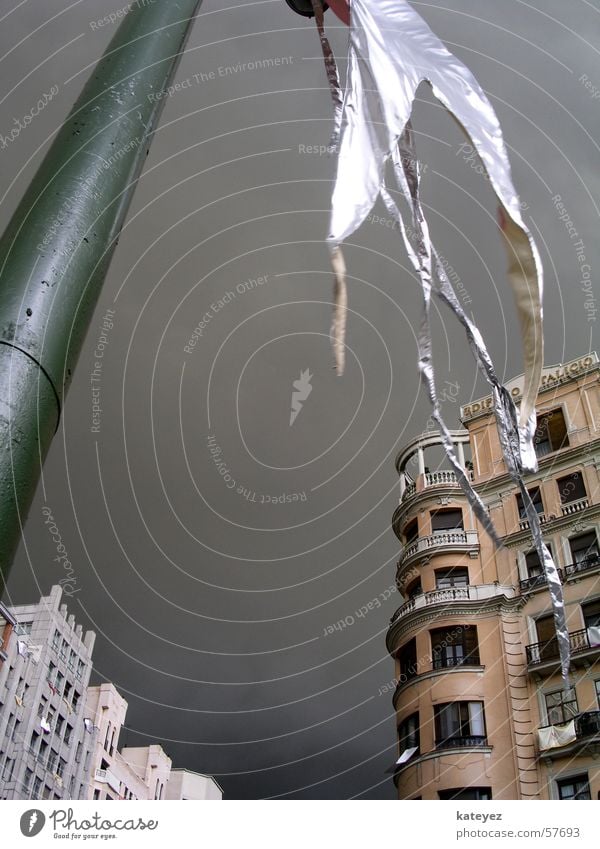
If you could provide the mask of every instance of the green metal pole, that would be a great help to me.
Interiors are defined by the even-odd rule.
[[[201,0],[135,0],[55,139],[0,241],[0,594],[3,587],[41,471],[42,464],[59,422],[62,403],[143,164],[165,98],[158,96],[169,87]]]

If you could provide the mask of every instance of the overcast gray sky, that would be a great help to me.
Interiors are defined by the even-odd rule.
[[[395,673],[383,641],[388,621],[400,601],[393,587],[398,544],[389,524],[399,493],[393,458],[401,445],[424,429],[430,411],[418,384],[415,339],[421,299],[397,232],[386,225],[381,204],[346,248],[350,293],[347,370],[342,379],[334,375],[328,337],[331,286],[326,237],[334,161],[317,150],[330,141],[331,105],[315,27],[278,0],[205,0],[176,78],[186,84],[168,100],[96,313],[45,469],[46,497],[75,568],[78,590],[69,610],[96,632],[95,681],[112,680],[129,701],[127,744],[161,743],[177,765],[216,775],[230,798],[394,798],[392,779],[384,774],[397,752],[391,691],[379,694]],[[583,241],[597,294],[600,79],[600,5],[597,0],[446,0],[412,4],[475,74],[499,113],[527,220],[537,238],[545,269],[546,365],[574,358],[596,346],[573,239],[557,211],[557,194]],[[0,2],[1,136],[55,84],[59,92],[19,138],[0,149],[0,225],[5,226],[52,134],[61,123],[115,29],[97,21],[124,5],[114,0]],[[523,369],[492,192],[462,150],[460,130],[423,89],[414,116],[418,150],[426,167],[423,189],[435,242],[461,279],[463,297],[481,329],[500,372],[507,379]],[[30,602],[60,578],[38,491],[9,583],[7,602]],[[484,394],[463,336],[445,311],[434,324],[439,386],[450,383],[459,397],[444,404],[449,424],[457,426],[457,405]],[[106,309],[114,310],[102,375],[100,432],[92,433],[90,375]],[[290,427],[293,384],[308,369],[312,390]],[[344,75],[347,32],[328,12],[331,42]],[[348,617],[356,622],[327,636],[328,627]],[[243,68],[263,59],[280,59],[276,67]],[[202,334],[193,348],[187,342],[203,318]],[[355,613],[371,601],[372,611],[360,619]],[[226,481],[213,457],[226,464]]]

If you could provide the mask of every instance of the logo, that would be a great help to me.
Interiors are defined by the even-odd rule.
[[[32,809],[23,813],[20,820],[20,828],[23,835],[29,837],[33,837],[39,834],[42,830],[45,824],[45,816],[41,810],[36,809]]]
[[[292,394],[290,419],[289,426],[293,425],[303,406],[303,402],[307,400],[312,390],[312,386],[310,382],[312,377],[308,369],[300,371],[300,379],[293,381],[293,389],[295,390]]]

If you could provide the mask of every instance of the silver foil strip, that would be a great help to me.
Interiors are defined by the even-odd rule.
[[[321,0],[311,0],[322,51],[327,76],[334,108],[334,128],[330,142],[330,146],[333,150],[337,150],[341,128],[343,100],[336,61],[324,28],[324,12]]]
[[[520,489],[535,546],[546,574],[552,602],[564,682],[568,686],[570,651],[561,583],[548,549],[543,542],[539,519],[523,481],[523,473],[538,470],[533,441],[535,430],[535,405],[543,361],[541,293],[542,285],[541,268],[536,246],[522,219],[498,119],[484,92],[468,69],[452,55],[405,0],[352,0],[348,78],[343,108],[336,184],[333,195],[329,241],[336,278],[335,307],[332,337],[338,372],[343,370],[346,299],[345,269],[339,244],[362,224],[380,194],[399,224],[410,259],[422,282],[424,305],[419,336],[419,371],[433,408],[433,417],[441,431],[447,456],[477,517],[497,544],[501,544],[484,505],[459,464],[437,398],[432,357],[430,310],[432,292],[450,307],[464,327],[477,364],[492,387],[496,417],[503,453],[511,479]],[[520,321],[525,364],[525,383],[519,418],[511,397],[498,379],[480,332],[463,311],[430,240],[427,223],[419,200],[419,172],[409,120],[418,85],[426,79],[436,96],[459,121],[481,159],[501,205],[500,223],[509,253],[509,276]],[[411,224],[406,223],[385,187],[384,167],[391,156],[398,187],[410,210]]]
[[[393,152],[410,116],[418,87],[424,80],[430,84],[435,95],[463,127],[480,157],[503,209],[502,228],[510,253],[509,277],[520,323],[524,358],[525,383],[520,413],[522,467],[532,472],[537,468],[531,439],[533,431],[530,425],[543,365],[542,311],[541,307],[542,273],[537,248],[521,216],[519,199],[512,181],[509,162],[498,120],[491,103],[469,70],[451,53],[406,0],[352,0],[347,84],[344,102],[336,184],[334,189],[329,239],[331,246],[337,246],[360,226],[373,207],[382,186],[385,162]]]

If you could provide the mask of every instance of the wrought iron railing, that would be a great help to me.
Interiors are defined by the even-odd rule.
[[[464,748],[486,746],[488,745],[487,737],[480,735],[471,735],[469,736],[453,736],[436,742],[436,749]]]
[[[540,642],[526,646],[527,663],[531,666],[551,661],[558,660],[560,656],[558,642],[557,638],[555,637],[545,642]],[[588,629],[580,629],[569,634],[570,647],[572,655],[596,648],[600,649],[600,645],[596,646],[590,642]]]

